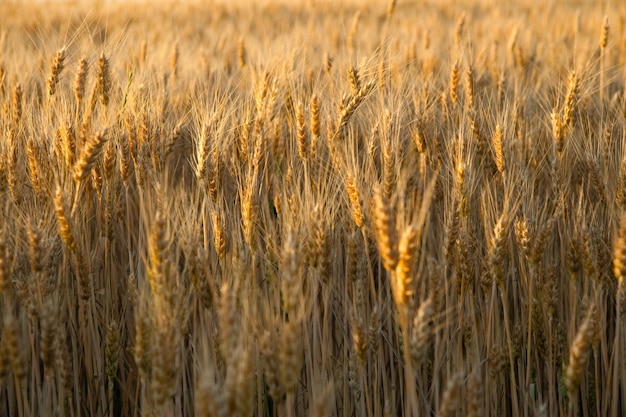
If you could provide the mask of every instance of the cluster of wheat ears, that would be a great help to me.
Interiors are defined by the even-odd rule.
[[[625,7],[602,10],[592,2],[515,2],[497,6],[480,2],[301,2],[229,5],[195,2],[170,4],[1,2],[0,15],[0,416],[513,416],[619,416],[626,413],[626,215],[626,56]]]

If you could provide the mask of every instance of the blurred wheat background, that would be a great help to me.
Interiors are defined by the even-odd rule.
[[[625,5],[584,2],[383,1],[351,2],[309,1],[248,3],[204,2],[0,2],[0,416],[539,416],[620,416],[626,414],[626,368],[624,314],[626,307],[626,38]]]

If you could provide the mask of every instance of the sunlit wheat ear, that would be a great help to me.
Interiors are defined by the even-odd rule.
[[[311,148],[315,153],[317,149],[317,142],[319,141],[321,133],[320,132],[320,117],[319,98],[314,94],[311,98],[310,107],[310,118],[311,140]]]
[[[617,292],[617,297],[620,310],[621,308],[620,315],[626,307],[626,211],[621,217],[617,236],[613,245],[613,268],[614,274],[618,281]]]
[[[568,85],[568,89],[565,101],[563,112],[563,125],[571,128],[575,122],[575,118],[576,106],[579,99],[579,95],[580,81],[575,70],[569,75]]]
[[[588,350],[598,330],[597,313],[595,306],[592,306],[588,311],[570,347],[568,365],[565,374],[565,383],[568,393],[569,401],[576,401],[576,394],[579,386],[583,378],[588,358]]]
[[[405,306],[413,292],[413,282],[415,273],[414,266],[416,261],[419,257],[418,250],[421,237],[421,232],[420,228],[414,225],[410,225],[405,229],[400,238],[398,250],[398,260],[395,272],[395,277],[392,281],[393,285],[393,293],[396,304],[399,308]]]
[[[215,249],[220,259],[223,259],[226,253],[227,242],[227,238],[226,231],[218,214],[216,211],[211,213],[211,218]]]
[[[180,44],[176,43],[172,51],[170,58],[170,72],[173,78],[177,77],[178,73],[179,62],[179,45]]]
[[[494,161],[499,172],[504,174],[505,168],[505,164],[503,140],[503,134],[501,126],[498,124],[493,135],[492,140],[493,145],[494,149]]]
[[[355,67],[351,67],[348,72],[348,76],[352,92],[353,95],[358,94],[362,86],[361,84],[361,80],[358,71],[359,70]]]
[[[349,199],[351,207],[351,212],[352,218],[357,227],[363,228],[364,224],[364,217],[362,207],[362,201],[360,193],[356,183],[354,179],[351,175],[347,175],[345,181],[345,186]]]
[[[564,124],[560,116],[557,111],[552,111],[550,119],[552,127],[552,134],[557,154],[560,157],[563,150],[565,133],[564,128]]]
[[[50,68],[50,74],[47,80],[47,88],[49,96],[51,97],[55,94],[57,85],[59,81],[60,74],[64,68],[64,64],[66,51],[65,47],[64,47],[58,51]]]
[[[373,198],[373,210],[372,214],[376,233],[377,244],[385,269],[391,272],[395,271],[398,261],[397,233],[396,230],[395,219],[390,202],[384,196],[382,187],[376,185]]]
[[[458,101],[458,93],[459,71],[459,63],[457,60],[453,65],[451,69],[449,84],[449,95],[451,100],[454,105],[456,105]]]
[[[350,98],[341,109],[339,115],[334,136],[336,137],[341,136],[341,134],[351,118],[367,96],[372,92],[376,84],[375,81],[369,81],[361,87],[359,91]]]
[[[605,15],[604,18],[601,33],[599,45],[600,45],[601,49],[605,49],[607,45],[609,32],[609,24],[608,15]]]
[[[105,130],[99,132],[86,143],[76,164],[74,171],[74,180],[78,183],[83,183],[88,177],[98,161],[102,153],[107,140],[107,131]]]
[[[304,108],[302,102],[299,102],[296,107],[296,118],[297,138],[298,152],[299,156],[303,159],[307,159],[309,155],[309,146],[308,139],[306,134],[306,130],[304,112]]]
[[[489,251],[490,270],[492,278],[498,287],[502,288],[505,275],[504,263],[506,259],[508,234],[509,217],[508,213],[503,212],[495,225]]]
[[[74,251],[77,246],[68,216],[63,193],[61,186],[57,186],[54,199],[55,213],[59,228],[59,234],[70,251]]]
[[[29,174],[30,181],[36,194],[39,193],[42,185],[40,181],[40,176],[39,163],[37,157],[38,153],[38,149],[33,139],[30,139],[27,143],[26,150],[28,162]]]
[[[387,9],[387,16],[388,18],[392,16],[394,11],[396,7],[397,0],[389,0],[388,6]]]

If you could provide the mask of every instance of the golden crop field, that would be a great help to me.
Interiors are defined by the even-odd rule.
[[[281,416],[407,416],[476,417],[623,416],[626,412],[626,44],[626,5],[617,2],[573,1],[323,1],[309,0],[133,2],[6,1],[0,8],[0,417]]]

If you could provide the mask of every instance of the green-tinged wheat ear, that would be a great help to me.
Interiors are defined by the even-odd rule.
[[[598,329],[596,308],[593,305],[588,311],[578,331],[570,348],[568,365],[565,374],[565,383],[567,390],[570,403],[576,401],[576,393],[584,375],[588,357],[588,350],[592,341],[596,336]]]

